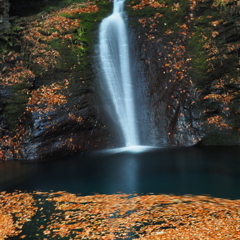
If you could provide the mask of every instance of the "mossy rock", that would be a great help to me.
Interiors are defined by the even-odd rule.
[[[202,139],[201,144],[201,145],[206,146],[222,146],[233,145],[237,145],[239,140],[238,132],[236,131],[230,131],[226,129],[222,129],[222,130],[216,128],[206,133],[205,137]]]
[[[23,115],[24,112],[26,108],[26,104],[28,100],[28,97],[27,90],[31,85],[30,83],[22,82],[24,83],[19,83],[14,85],[10,88],[9,89],[10,94],[3,100],[4,108],[3,114],[9,126],[9,130],[13,132],[15,132],[16,127],[18,124],[20,119]]]

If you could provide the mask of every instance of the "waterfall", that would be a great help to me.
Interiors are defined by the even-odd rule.
[[[129,54],[129,49],[125,16],[124,9],[124,1],[120,0],[114,0],[114,4],[113,13],[108,17],[103,20],[100,26],[99,39],[99,48],[100,66],[103,78],[101,83],[104,90],[104,97],[107,98],[106,103],[107,103],[108,111],[114,122],[121,131],[124,139],[125,146],[127,147],[139,145],[139,137],[138,133],[134,102],[134,95],[133,82],[131,78],[131,70]]]

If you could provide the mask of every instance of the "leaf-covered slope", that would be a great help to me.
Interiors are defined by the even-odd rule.
[[[59,155],[98,147],[106,133],[98,134],[104,129],[98,121],[93,103],[93,57],[94,45],[98,39],[96,30],[101,19],[109,13],[111,6],[103,1],[95,2],[88,2],[82,3],[76,3],[64,8],[58,9],[49,13],[45,12],[29,17],[22,17],[15,22],[12,33],[9,33],[9,42],[5,54],[1,55],[1,66],[2,72],[0,77],[1,99],[1,119],[0,152],[3,159],[13,158],[18,159],[34,159]]]

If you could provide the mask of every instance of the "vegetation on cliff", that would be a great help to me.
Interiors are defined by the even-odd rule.
[[[94,47],[97,37],[95,30],[97,29],[99,21],[109,13],[111,8],[110,4],[103,1],[89,1],[80,3],[74,3],[64,8],[57,8],[49,12],[44,11],[39,14],[27,17],[22,17],[16,20],[12,28],[12,32],[9,32],[6,40],[1,42],[2,46],[0,65],[2,70],[0,78],[1,84],[2,106],[1,111],[2,117],[1,121],[2,129],[0,137],[0,155],[1,159],[16,158],[14,159],[24,158],[24,142],[29,144],[32,135],[35,123],[44,119],[43,128],[49,131],[48,138],[56,132],[63,125],[57,123],[59,119],[64,117],[66,121],[77,124],[81,123],[83,128],[89,120],[87,116],[79,115],[78,111],[85,106],[89,99],[88,97],[91,93],[91,83],[93,79],[92,58]],[[69,128],[66,133],[68,135],[59,145],[60,149],[64,147],[70,151],[74,151],[83,147],[78,138],[74,140],[73,132]]]
[[[12,29],[0,41],[1,52],[0,57],[1,72],[0,81],[1,96],[0,107],[1,116],[0,153],[2,159],[14,158],[19,159],[27,158],[32,159],[44,156],[43,151],[47,155],[51,154],[51,147],[61,149],[65,148],[70,152],[84,148],[84,145],[89,143],[89,138],[98,122],[96,115],[91,110],[86,110],[91,102],[94,75],[92,68],[93,64],[92,56],[97,37],[97,30],[100,20],[111,12],[112,3],[101,0],[74,3],[63,1],[65,8],[47,5],[38,14],[16,19],[12,24]],[[204,145],[238,144],[240,124],[239,93],[240,86],[239,73],[240,66],[239,59],[240,44],[239,40],[240,8],[239,0],[200,0],[164,1],[128,0],[126,4],[129,17],[129,24],[138,36],[139,41],[161,46],[158,50],[157,55],[148,59],[141,59],[150,68],[155,64],[162,80],[155,78],[148,79],[150,97],[153,102],[155,115],[159,117],[158,110],[161,102],[166,101],[165,117],[170,118],[167,136],[170,145],[179,144],[179,139],[185,136],[190,136],[192,144],[202,141]],[[196,130],[201,133],[191,137],[191,133]],[[142,51],[150,51],[142,45]],[[84,117],[84,111],[90,112]],[[181,121],[186,123],[176,125]],[[64,137],[58,137],[64,132]]]
[[[158,50],[158,58],[145,59],[146,64],[150,66],[159,60],[159,71],[164,73],[161,79],[149,79],[149,90],[150,94],[154,100],[155,111],[157,112],[156,108],[160,108],[160,104],[165,101],[169,108],[166,112],[177,112],[173,118],[172,123],[178,119],[186,119],[186,114],[182,111],[172,107],[169,99],[175,99],[175,102],[180,102],[184,108],[192,109],[187,118],[191,118],[189,124],[185,124],[183,134],[187,134],[185,129],[189,128],[189,132],[193,131],[193,128],[198,128],[202,133],[200,139],[192,139],[196,143],[205,135],[201,142],[206,145],[219,145],[238,144],[239,138],[240,123],[239,106],[239,70],[240,64],[239,60],[240,44],[239,38],[240,8],[240,2],[235,0],[217,1],[204,0],[198,1],[192,0],[174,1],[170,0],[162,1],[142,1],[127,1],[130,19],[130,23],[134,29],[138,29],[139,37],[156,45],[162,44],[163,48]],[[169,123],[175,127],[169,127],[169,140],[173,142],[181,133],[178,125]],[[166,95],[161,94],[163,88],[172,89]],[[194,118],[194,114],[199,116]]]

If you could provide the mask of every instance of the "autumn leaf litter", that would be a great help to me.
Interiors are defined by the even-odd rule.
[[[63,191],[57,192],[41,192],[25,193],[17,191],[11,193],[1,192],[0,197],[0,239],[5,239],[16,236],[20,238],[32,239],[40,239],[36,237],[37,235],[41,239],[117,239],[221,239],[240,239],[240,200],[233,200],[210,197],[211,196],[198,196],[186,195],[182,196],[166,195],[156,195],[152,194],[146,195],[131,194],[131,195],[121,193],[117,194],[109,195],[100,194],[88,196],[81,196]],[[26,231],[25,224],[40,224],[35,232],[35,237],[31,238]],[[47,207],[52,204],[54,206],[52,211],[46,216]]]

